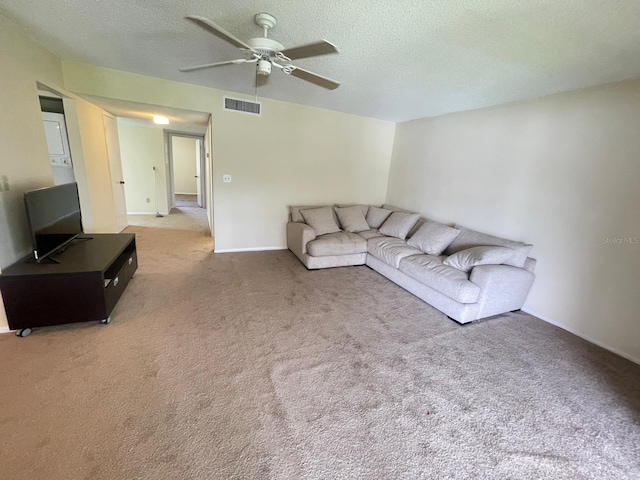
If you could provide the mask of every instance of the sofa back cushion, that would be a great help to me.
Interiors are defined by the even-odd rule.
[[[376,229],[380,227],[391,214],[392,210],[371,206],[368,210],[366,217],[366,221],[371,229]]]
[[[460,230],[448,226],[434,221],[424,221],[414,234],[410,236],[407,241],[408,245],[419,249],[429,255],[439,256],[453,241],[460,233]]]
[[[380,233],[389,236],[395,237],[404,240],[409,232],[414,226],[420,217],[419,213],[412,213],[396,211],[392,213],[386,221],[382,225],[379,230]]]
[[[502,264],[513,256],[514,252],[511,248],[500,246],[479,246],[466,249],[451,255],[444,260],[443,264],[453,267],[464,272],[469,272],[474,266],[483,265],[497,265]]]
[[[399,211],[397,212],[414,213],[412,211],[399,207],[392,205],[388,204],[384,204],[383,203],[382,208],[393,211],[394,212]]]
[[[371,205],[357,204],[335,204],[335,207],[340,208],[344,208],[356,206],[360,208],[362,210],[363,216],[367,217],[366,216]]]
[[[317,235],[323,235],[329,233],[339,232],[340,229],[335,220],[333,208],[328,206],[326,207],[308,209],[301,209],[300,212],[305,222],[312,227]]]
[[[335,207],[335,211],[338,217],[342,229],[347,232],[358,233],[364,231],[370,230],[370,228],[366,221],[363,211],[359,206],[352,206],[343,208]]]
[[[456,228],[460,230],[460,234],[458,235],[444,252],[447,256],[472,247],[483,246],[501,246],[510,248],[514,250],[513,255],[509,259],[504,262],[505,264],[523,268],[528,254],[532,247],[532,245],[506,239],[487,234],[456,225]]]

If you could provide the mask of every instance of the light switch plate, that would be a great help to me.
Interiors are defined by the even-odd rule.
[[[226,183],[231,183],[232,181],[232,176],[228,174],[224,174],[223,177],[223,182]]]

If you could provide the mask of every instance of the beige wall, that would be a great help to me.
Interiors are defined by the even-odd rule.
[[[11,189],[0,193],[0,268],[6,267],[31,251],[31,242],[23,202],[23,191],[53,184],[37,91],[37,81],[62,85],[62,70],[59,60],[43,48],[34,43],[11,21],[0,15],[0,64],[2,68],[0,72],[0,149],[0,176],[6,175]],[[0,332],[8,329],[4,309],[0,304]]]
[[[53,185],[53,181],[44,132],[36,82],[45,81],[62,84],[62,70],[59,60],[44,49],[35,44],[13,23],[0,15],[0,30],[2,34],[0,45],[0,62],[2,69],[0,76],[0,94],[2,98],[0,116],[0,175],[7,175],[11,190],[0,192],[0,268],[6,266],[31,250],[31,242],[23,202],[23,192],[27,189]]]
[[[165,172],[165,157],[164,134],[162,129],[154,126],[143,126],[130,120],[118,118],[118,126],[127,208],[130,213],[155,213],[159,211],[164,214],[168,213]],[[156,191],[154,181],[154,165],[156,169],[158,192],[158,204],[156,208]]]
[[[333,202],[355,202],[380,203],[384,201],[395,128],[393,123],[261,98],[263,106],[262,117],[221,110],[224,91],[64,61],[65,87],[74,92],[212,113],[214,224],[216,250],[286,247],[285,228],[289,204],[319,204]],[[232,174],[232,184],[222,183],[222,174]]]
[[[174,136],[172,138],[172,155],[175,193],[192,194],[197,194],[196,165],[196,144],[199,140],[193,138]]]
[[[0,30],[2,37],[0,44],[0,93],[1,97],[0,121],[0,176],[7,175],[11,190],[0,192],[0,268],[8,266],[30,252],[32,247],[23,202],[23,191],[53,185],[53,181],[38,97],[37,81],[47,89],[53,89],[62,95],[65,106],[65,116],[76,177],[79,184],[83,218],[87,231],[112,231],[109,209],[113,212],[110,189],[110,179],[102,121],[102,110],[69,94],[62,88],[63,80],[62,66],[59,59],[37,44],[15,24],[0,14]],[[0,303],[0,331],[8,330],[4,309]]]
[[[547,97],[535,101],[398,124],[388,187],[387,202],[419,211],[437,220],[454,222],[483,231],[535,244],[531,255],[538,259],[537,278],[525,308],[534,313],[636,360],[640,359],[640,297],[637,292],[640,281],[640,219],[637,210],[640,200],[640,158],[640,82],[634,81]],[[605,238],[613,239],[632,237],[632,243],[607,244]]]

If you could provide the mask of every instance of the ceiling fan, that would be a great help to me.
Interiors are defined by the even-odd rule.
[[[338,53],[337,48],[332,44],[324,40],[296,47],[285,49],[283,45],[268,37],[269,30],[275,27],[277,22],[275,17],[266,13],[257,13],[254,18],[256,24],[263,28],[263,37],[252,38],[244,42],[210,20],[204,17],[192,15],[185,17],[189,20],[245,52],[245,58],[189,67],[180,68],[181,73],[220,66],[252,63],[256,63],[256,87],[266,84],[273,67],[279,69],[286,74],[291,75],[319,86],[331,90],[338,88],[341,83],[293,65],[292,60],[329,54]]]

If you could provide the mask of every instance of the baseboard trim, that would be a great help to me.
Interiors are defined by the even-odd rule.
[[[127,212],[127,215],[145,215],[154,216],[158,213],[156,212]],[[165,216],[169,215],[169,212],[160,212],[161,215]]]
[[[570,327],[562,323],[545,316],[539,314],[529,309],[524,309],[523,307],[522,311],[569,332],[587,341],[607,350],[628,360],[639,365],[640,365],[640,358],[637,358],[629,354],[612,347],[602,342],[585,335]]]
[[[227,253],[248,252],[265,251],[286,250],[288,247],[273,246],[275,247],[257,247],[249,248],[227,249],[215,249],[213,253]]]
[[[9,327],[0,327],[0,334],[12,332],[11,331]]]
[[[179,195],[197,195],[197,192],[192,193],[182,192],[174,192],[174,194]]]

